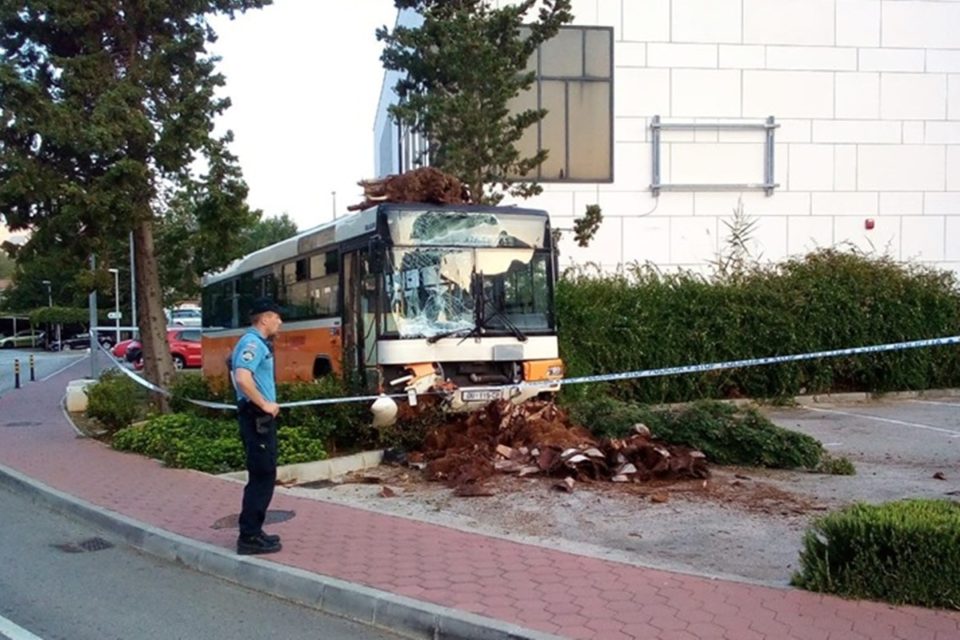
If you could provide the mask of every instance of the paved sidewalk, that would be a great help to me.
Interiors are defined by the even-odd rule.
[[[571,638],[612,640],[629,639],[856,639],[957,640],[960,636],[960,613],[846,600],[799,591],[716,580],[632,566],[450,529],[445,527],[292,496],[278,491],[271,508],[296,511],[295,518],[270,528],[284,539],[284,550],[261,561],[243,560],[242,568],[277,569],[270,581],[303,580],[315,573],[357,586],[357,593],[380,591],[401,596],[400,604],[420,601],[439,611],[453,610],[478,623],[468,635],[476,637],[538,637],[537,632]],[[80,364],[44,382],[33,383],[0,398],[0,464],[73,497],[203,545],[223,547],[218,564],[229,561],[237,530],[211,528],[216,519],[239,511],[240,485],[196,472],[166,469],[156,462],[138,456],[116,452],[95,441],[78,438],[58,405],[68,380],[86,373]],[[485,619],[508,624],[479,633]]]

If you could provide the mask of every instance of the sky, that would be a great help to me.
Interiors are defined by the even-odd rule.
[[[237,155],[249,188],[248,204],[272,217],[287,212],[302,230],[332,219],[335,190],[338,213],[345,214],[347,206],[364,200],[357,180],[374,177],[373,124],[383,79],[383,70],[379,58],[383,45],[374,38],[377,27],[394,25],[397,12],[392,0],[275,0],[273,5],[239,15],[233,20],[218,18],[211,22],[219,37],[210,50],[222,58],[217,69],[227,77],[223,94],[231,98],[232,106],[217,122],[218,132],[232,130],[236,139],[230,149]]]

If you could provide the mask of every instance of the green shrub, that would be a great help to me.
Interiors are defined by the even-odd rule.
[[[793,577],[792,584],[807,589],[850,597],[876,599],[893,603],[960,609],[960,504],[939,500],[906,500],[880,505],[858,504],[817,520],[805,534],[800,560],[801,568]]]
[[[836,457],[826,452],[824,452],[818,465],[816,471],[820,473],[832,475],[856,475],[856,470],[854,464],[847,458],[843,456]]]
[[[740,408],[720,402],[702,401],[683,409],[668,409],[654,410],[605,396],[568,403],[568,409],[573,419],[601,437],[621,437],[629,433],[633,424],[640,422],[646,424],[654,436],[672,444],[686,445],[701,450],[711,462],[719,464],[733,464],[774,468],[816,468],[823,452],[821,443],[812,437],[778,427],[753,408]]]
[[[109,433],[113,433],[144,417],[148,410],[148,395],[145,389],[119,371],[109,370],[104,373],[98,381],[87,389],[88,404],[86,415],[99,421]]]
[[[653,268],[634,266],[614,275],[569,270],[557,285],[557,311],[561,352],[570,376],[627,371],[817,351],[960,334],[960,289],[952,272],[902,265],[891,260],[825,249],[778,265],[749,268],[710,278],[687,272],[664,274]],[[960,351],[953,347],[939,347],[644,379],[602,386],[618,397],[651,404],[713,398],[781,398],[800,394],[848,391],[882,392],[896,390],[960,386]],[[565,386],[563,394],[575,398],[596,393],[597,385]]]
[[[188,371],[179,371],[175,377],[170,389],[171,394],[170,405],[171,411],[181,413],[193,413],[200,416],[215,418],[225,416],[223,411],[207,409],[191,403],[187,399],[235,404],[235,395],[232,388],[223,380],[207,378],[198,372]]]
[[[138,453],[161,460],[169,467],[194,469],[210,473],[220,473],[244,469],[245,455],[235,418],[215,420],[187,413],[176,413],[155,417],[143,424],[121,430],[115,434],[112,444],[115,449]],[[327,458],[324,443],[298,428],[283,427],[278,429],[278,464],[282,465],[312,461]]]
[[[369,403],[336,403],[292,408],[282,410],[278,417],[278,425],[282,427],[295,427],[303,430],[312,438],[328,444],[331,448],[350,448],[368,443],[373,435],[369,410]],[[277,388],[278,402],[283,403],[325,398],[341,397],[349,395],[345,384],[339,379],[333,376],[326,376],[318,380],[307,382],[280,383]]]
[[[278,430],[278,456],[279,464],[292,464],[308,462],[325,459],[327,455],[323,441],[312,437],[304,430],[292,427],[283,427]]]
[[[278,428],[286,427],[304,431],[311,440],[318,441],[324,446],[317,450],[314,445],[301,455],[312,456],[318,451],[325,453],[327,448],[347,448],[370,442],[373,436],[367,403],[337,404],[300,407],[282,410],[278,417]],[[235,392],[224,380],[211,380],[196,372],[180,372],[171,388],[171,410],[213,419],[223,419],[228,414],[219,410],[205,409],[187,401],[187,399],[202,400],[235,404]],[[348,395],[346,385],[336,377],[328,376],[316,381],[279,383],[277,387],[278,402],[282,403],[344,396]]]

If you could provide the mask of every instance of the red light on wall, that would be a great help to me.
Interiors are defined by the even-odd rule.
[[[865,220],[865,228],[866,230],[870,230],[874,229],[875,225],[875,220],[871,218],[869,218]]]

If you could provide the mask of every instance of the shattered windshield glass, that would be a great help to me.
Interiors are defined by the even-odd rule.
[[[469,330],[474,327],[475,305],[471,290],[471,277],[473,265],[473,251],[466,249],[416,248],[393,250],[388,271],[385,275],[388,300],[387,332],[397,332],[400,337],[428,337],[461,329]]]
[[[496,335],[517,335],[529,331],[549,331],[553,326],[550,292],[548,229],[546,216],[525,212],[442,209],[399,209],[388,212],[387,221],[393,248],[389,253],[385,279],[386,333],[404,338],[435,338],[443,336],[488,333]]]
[[[536,252],[532,249],[469,249],[449,247],[394,248],[385,278],[388,310],[387,332],[397,334],[402,338],[428,338],[446,334],[465,334],[476,329],[479,321],[485,333],[540,331],[550,330],[553,324],[549,293],[548,252]]]
[[[388,225],[393,243],[398,246],[441,246],[545,248],[546,218],[528,214],[447,210],[392,210],[388,217]]]

